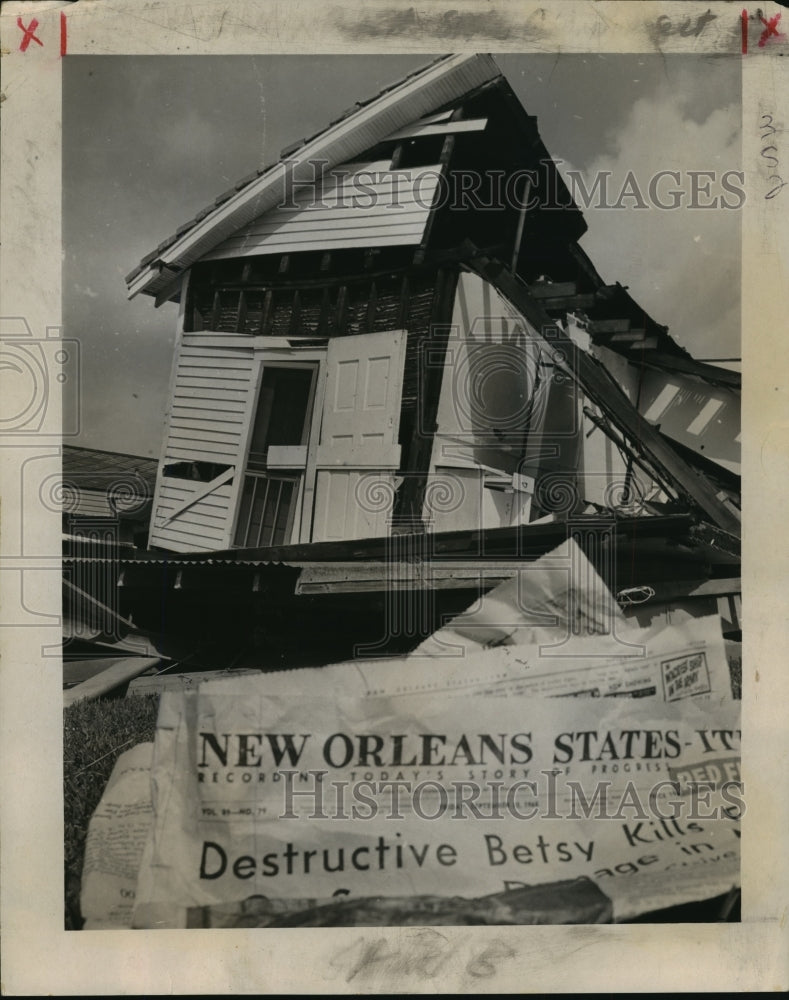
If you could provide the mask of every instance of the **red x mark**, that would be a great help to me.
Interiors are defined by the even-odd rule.
[[[763,16],[759,15],[760,22],[765,25],[765,29],[761,35],[758,43],[759,47],[764,47],[769,37],[772,35],[779,37],[779,33],[777,29],[777,24],[781,17],[781,13],[780,12],[769,19],[769,22],[765,20]]]
[[[34,17],[26,28],[19,16],[17,20],[18,27],[23,31],[24,35],[19,47],[20,51],[25,52],[27,49],[31,40],[36,42],[38,45],[43,47],[43,43],[34,33],[40,24]]]

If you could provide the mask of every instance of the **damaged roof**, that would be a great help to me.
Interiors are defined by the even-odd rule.
[[[62,465],[64,478],[78,477],[79,485],[89,489],[106,489],[110,477],[126,474],[138,475],[153,491],[158,465],[157,459],[109,451],[64,445]]]
[[[292,185],[313,180],[313,163],[319,160],[328,169],[353,158],[399,129],[503,75],[491,56],[479,54],[443,56],[365,101],[360,101],[315,135],[285,148],[277,162],[259,169],[239,181],[145,256],[126,279],[129,299],[140,293],[155,295],[174,282],[182,272],[241,227],[273,207]]]

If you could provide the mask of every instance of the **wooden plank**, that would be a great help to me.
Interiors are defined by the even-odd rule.
[[[184,544],[194,545],[198,551],[213,551],[217,549],[224,533],[220,526],[214,529],[202,525],[193,529],[190,525],[171,524],[161,528],[156,528],[157,538],[161,540],[166,539],[180,540]]]
[[[187,449],[201,456],[197,461],[219,462],[221,457],[225,460],[223,464],[233,465],[238,445],[238,436],[226,441],[211,441],[205,440],[201,437],[195,437],[184,434],[183,436],[172,436],[168,448],[168,456]]]
[[[234,348],[251,348],[250,334],[240,334],[236,332],[205,329],[187,334],[184,338],[184,349],[190,351],[200,351],[204,356],[208,356],[210,350],[221,349],[229,352]]]
[[[367,235],[350,240],[326,237],[324,239],[288,244],[288,249],[298,252],[352,249],[372,245],[379,247],[388,246],[411,246],[418,243],[420,234],[381,235],[367,230]],[[259,246],[246,246],[242,248],[233,248],[216,252],[215,259],[230,259],[282,253],[282,244],[271,247],[265,243]]]
[[[210,517],[223,518],[227,516],[229,505],[229,498],[226,496],[222,498],[212,495],[199,501],[201,511],[205,516]],[[159,506],[159,510],[163,518],[167,518],[176,507],[177,501],[173,499],[162,502]],[[163,519],[162,524],[167,523]]]
[[[180,386],[174,395],[174,399],[193,400],[212,401],[225,404],[241,403],[243,407],[247,394],[246,390],[236,388],[230,389],[213,386],[208,388],[185,386]]]
[[[644,420],[603,366],[585,352],[576,348],[571,339],[554,325],[541,304],[532,297],[527,286],[509,271],[501,262],[477,253],[475,248],[468,246],[469,256],[467,267],[488,281],[519,310],[525,319],[538,331],[551,329],[553,346],[562,346],[565,358],[561,364],[578,383],[588,396],[630,440],[642,448],[646,456],[691,503],[702,511],[720,528],[738,537],[740,533],[740,522],[717,496],[717,491],[705,476],[684,461],[658,431]]]
[[[166,458],[169,461],[197,461],[220,462],[231,465],[235,459],[235,454],[227,449],[218,448],[214,451],[210,448],[191,447],[182,444],[168,446]]]
[[[126,657],[116,659],[107,669],[70,689],[64,691],[63,696],[64,709],[82,700],[91,700],[108,693],[115,688],[163,662],[163,657]]]
[[[643,341],[646,336],[646,331],[643,329],[629,329],[626,331],[613,334],[610,338],[609,343],[625,343],[633,341]]]
[[[623,333],[628,331],[630,327],[630,318],[619,319],[593,320],[589,321],[587,329],[590,334],[606,334]]]
[[[430,177],[430,184],[424,183],[419,190],[419,200],[405,192],[399,193],[396,200],[380,198],[374,205],[355,205],[351,204],[303,210],[299,213],[260,222],[242,233],[236,234],[223,243],[223,247],[261,237],[269,237],[281,230],[289,231],[299,229],[325,229],[336,223],[360,225],[368,218],[378,224],[394,223],[401,224],[418,224],[429,210],[429,203],[438,181]]]
[[[183,405],[176,403],[173,407],[173,417],[181,420],[205,421],[208,417],[212,421],[221,423],[238,424],[243,423],[243,415],[241,411],[230,409],[228,405],[215,400],[210,400],[211,406],[196,408]]]
[[[304,243],[319,241],[329,236],[333,242],[344,243],[370,237],[379,234],[383,237],[402,238],[422,232],[428,213],[426,209],[418,215],[404,218],[390,214],[379,216],[368,214],[352,219],[346,218],[321,220],[320,224],[272,228],[271,232],[259,234],[255,237],[242,237],[227,241],[221,249],[242,249],[264,245],[271,248],[295,248]],[[342,233],[338,232],[338,227],[342,227]]]
[[[489,589],[504,581],[512,578],[518,567],[511,562],[480,562],[473,566],[441,565],[435,562],[419,563],[400,562],[396,563],[357,563],[315,564],[302,568],[294,591],[298,595],[334,593],[372,593],[396,590]]]
[[[429,469],[435,432],[442,380],[448,373],[444,363],[457,286],[458,274],[456,268],[442,268],[436,274],[430,312],[431,346],[431,366],[420,365],[418,370],[417,409],[410,428],[404,428],[402,413],[399,437],[404,437],[402,467],[407,474],[397,493],[393,514],[394,520],[421,521],[423,492]]]
[[[239,353],[234,355],[226,351],[213,350],[197,353],[191,353],[183,352],[179,367],[179,371],[190,369],[199,370],[208,369],[249,372],[254,362],[252,355],[252,347],[251,344],[249,354],[245,356]]]
[[[171,537],[175,539],[188,540],[199,545],[200,550],[216,550],[219,546],[224,533],[224,527],[222,523],[215,524],[209,521],[195,525],[186,521],[182,522],[178,521],[160,525],[158,523],[154,525],[159,538]]]
[[[178,386],[179,392],[182,388],[203,389],[215,389],[240,390],[240,387],[244,385],[246,380],[242,377],[236,378],[231,378],[213,379],[207,376],[202,377],[192,376],[185,376],[179,379]]]
[[[171,440],[182,441],[186,440],[209,444],[218,444],[224,446],[233,446],[238,440],[240,432],[238,428],[234,426],[225,431],[216,429],[208,430],[201,430],[186,423],[181,423],[174,420],[171,429]]]
[[[353,173],[344,179],[335,175],[325,180],[319,191],[309,190],[294,198],[295,207],[274,209],[260,216],[221,243],[206,259],[221,259],[230,256],[249,256],[252,252],[263,253],[318,246],[329,236],[333,239],[325,248],[334,249],[371,239],[370,230],[378,230],[386,240],[385,245],[398,245],[422,230],[437,189],[439,165],[420,167],[410,171],[389,172],[388,161],[379,163],[352,165]],[[383,245],[375,239],[373,245]]]
[[[439,183],[437,177],[430,205],[430,210],[418,248],[414,256],[414,263],[419,265],[423,262],[436,216],[441,206],[441,201]],[[446,178],[454,149],[455,139],[454,135],[448,135],[443,142],[438,171],[441,177]],[[453,115],[453,119],[462,114],[462,109],[458,109]]]
[[[564,312],[582,309],[590,309],[595,305],[596,299],[595,294],[585,294],[573,296],[552,298],[545,298],[540,301],[541,307],[547,311]]]
[[[251,338],[247,338],[247,351],[231,351],[227,349],[211,348],[197,350],[193,348],[183,351],[179,363],[179,370],[188,367],[200,369],[211,368],[232,370],[236,369],[248,372],[254,362],[254,345]]]
[[[228,515],[229,505],[227,501],[214,503],[212,497],[199,501],[199,509],[195,515],[191,510],[183,512],[184,523],[189,523],[189,519],[195,516],[208,519],[210,523],[222,521],[222,526]],[[169,504],[161,503],[159,510],[161,517],[161,523],[157,523],[157,528],[162,528],[169,524],[168,518],[172,514],[172,509]]]
[[[449,122],[445,124],[416,124],[399,130],[386,137],[385,142],[407,138],[416,138],[426,136],[451,134],[467,132],[479,132],[484,130],[487,125],[487,119],[470,119],[463,121]]]
[[[211,508],[204,510],[201,502],[200,508],[194,507],[177,514],[177,520],[173,520],[176,516],[171,512],[161,511],[162,519],[156,526],[157,530],[173,528],[187,528],[187,530],[195,529],[204,538],[207,533],[215,534],[218,539],[222,535],[227,514],[227,508]]]
[[[548,282],[544,283],[532,284],[528,286],[529,293],[536,299],[540,300],[568,297],[577,295],[577,286],[575,282],[557,282],[553,283]]]
[[[191,368],[180,373],[178,388],[197,388],[193,383],[198,382],[199,384],[206,383],[205,388],[215,388],[217,382],[222,383],[231,382],[243,384],[249,379],[249,373],[232,370],[226,370],[222,372],[221,378],[210,375],[210,369],[195,369]]]

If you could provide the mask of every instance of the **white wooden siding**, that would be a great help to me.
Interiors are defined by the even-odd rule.
[[[389,170],[389,160],[366,163],[344,164],[327,173],[319,183],[294,190],[290,206],[270,210],[239,231],[205,257],[211,259],[302,251],[389,245],[415,245],[420,243],[435,195],[441,170],[439,165],[396,171]]]
[[[207,496],[202,498],[171,520],[167,520],[171,512],[179,506],[192,494],[197,493],[204,484],[187,480],[164,479],[160,485],[155,517],[152,528],[152,543],[175,551],[209,551],[223,548],[228,521],[231,517],[230,502],[232,489],[229,484],[223,485]]]
[[[216,334],[184,336],[177,355],[163,453],[154,502],[149,544],[175,551],[209,551],[229,547],[235,504],[234,483],[226,482],[205,494],[206,484],[200,481],[162,476],[164,467],[179,462],[207,462],[231,467],[236,480],[242,473],[259,363],[255,360],[253,346],[237,347],[217,346]]]
[[[252,348],[219,349],[210,347],[183,346],[179,357],[165,455],[165,462],[190,460],[235,465],[239,459],[245,428],[245,416],[256,365]]]

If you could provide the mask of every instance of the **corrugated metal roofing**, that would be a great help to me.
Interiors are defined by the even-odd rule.
[[[314,179],[314,162],[319,161],[328,168],[356,157],[395,131],[463,96],[502,74],[490,55],[450,55],[437,60],[366,101],[358,103],[316,135],[285,151],[280,161],[249,176],[219,196],[214,203],[148,254],[126,279],[130,298],[139,293],[154,294],[161,291],[182,272],[239,229],[275,206],[293,183],[309,183]]]

